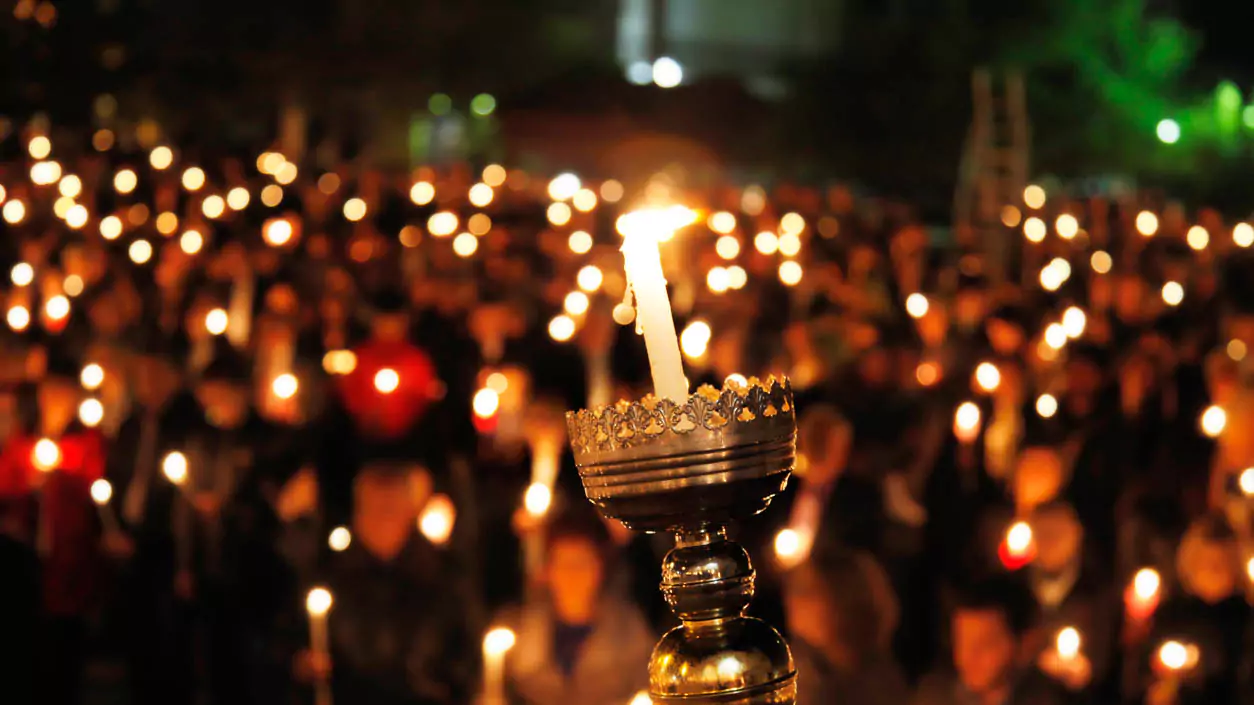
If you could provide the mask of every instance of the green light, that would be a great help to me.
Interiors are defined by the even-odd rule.
[[[1166,144],[1175,144],[1180,139],[1181,131],[1179,124],[1174,119],[1163,119],[1157,124],[1156,133],[1159,140]]]
[[[491,115],[496,110],[496,100],[491,94],[483,93],[475,96],[471,102],[471,109],[476,115],[483,116]]]
[[[1244,108],[1242,112],[1242,120],[1244,125],[1248,128],[1254,129],[1254,105],[1249,105]]]
[[[441,93],[437,93],[430,98],[428,106],[431,113],[438,116],[447,114],[452,110],[452,100],[448,95]]]
[[[1235,83],[1228,81],[1222,81],[1218,86],[1216,92],[1216,101],[1220,107],[1234,112],[1240,107],[1242,98],[1240,90]]]

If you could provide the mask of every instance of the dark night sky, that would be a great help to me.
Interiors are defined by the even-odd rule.
[[[1247,0],[1179,0],[1178,9],[1180,20],[1197,31],[1201,42],[1197,64],[1221,70],[1225,69],[1240,73],[1235,78],[1249,79],[1254,77],[1254,51],[1251,47],[1251,22],[1254,18],[1254,5]]]

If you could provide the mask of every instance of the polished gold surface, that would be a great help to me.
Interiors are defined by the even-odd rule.
[[[765,509],[773,497],[784,488],[795,460],[795,416],[791,389],[786,380],[770,379],[744,386],[730,384],[720,391],[706,385],[681,405],[651,397],[567,415],[571,444],[587,497],[606,515],[642,531],[674,531],[701,525],[723,525],[747,518]]]
[[[755,573],[746,550],[726,537],[726,525],[761,512],[786,485],[795,461],[796,426],[792,392],[786,379],[769,378],[765,382],[726,386],[722,391],[703,386],[683,404],[651,398],[567,414],[571,444],[587,496],[605,516],[618,519],[635,530],[672,532],[677,544],[663,560],[661,591],[683,625],[667,633],[656,646],[649,664],[650,695],[654,702],[691,705],[794,705],[796,697],[796,670],[788,645],[769,624],[744,616],[754,593]]]
[[[788,646],[773,628],[758,619],[739,617],[721,623],[696,626],[690,624],[672,629],[656,646],[649,665],[650,693],[655,702],[750,703],[791,703],[796,697],[796,671]]]

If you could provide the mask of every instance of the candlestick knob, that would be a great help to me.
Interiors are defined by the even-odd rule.
[[[586,494],[604,515],[620,520],[631,528],[648,532],[668,531],[676,535],[676,547],[664,558],[661,591],[683,624],[667,633],[655,647],[649,666],[650,695],[655,703],[743,705],[791,705],[796,700],[796,670],[788,645],[770,625],[744,615],[754,594],[755,573],[745,548],[727,539],[726,525],[762,512],[786,485],[795,460],[796,423],[791,389],[786,380],[769,379],[764,382],[730,383],[722,390],[703,386],[683,404],[653,397],[567,414],[571,442]]]

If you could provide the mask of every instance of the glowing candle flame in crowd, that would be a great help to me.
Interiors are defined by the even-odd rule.
[[[981,389],[986,392],[993,392],[1000,386],[1001,380],[1001,375],[996,365],[990,362],[983,362],[978,365],[975,372],[976,382]]]
[[[1216,405],[1212,405],[1204,411],[1200,421],[1201,428],[1204,434],[1211,438],[1216,438],[1224,432],[1227,422],[1227,416],[1226,411],[1221,407]]]
[[[489,387],[485,387],[477,391],[472,398],[472,408],[475,415],[482,419],[487,419],[495,416],[499,409],[500,405],[500,396],[497,390]]]
[[[691,359],[700,359],[706,354],[712,334],[709,324],[703,321],[694,321],[685,328],[680,337],[680,345],[684,355]]]
[[[1238,485],[1244,495],[1248,497],[1254,496],[1254,467],[1250,467],[1243,470],[1238,477]]]
[[[973,402],[968,401],[961,404],[955,412],[954,429],[955,436],[963,443],[972,443],[978,435],[981,418],[980,408]]]
[[[99,388],[104,383],[105,373],[102,367],[96,363],[88,363],[82,370],[80,374],[80,381],[84,389],[91,391]]]
[[[374,380],[374,386],[377,391],[383,394],[390,394],[396,391],[399,387],[400,380],[399,373],[395,370],[391,368],[382,368],[375,373]]]
[[[103,419],[104,411],[103,404],[98,400],[93,398],[83,399],[78,408],[78,416],[80,420],[86,427],[91,428],[97,427]]]
[[[342,526],[338,526],[331,531],[328,538],[328,544],[331,549],[336,552],[342,552],[348,549],[351,543],[352,538],[350,530],[346,527]]]
[[[602,271],[594,265],[587,265],[579,270],[576,279],[577,284],[581,290],[590,293],[598,291],[602,285],[603,279]]]
[[[273,381],[271,386],[271,390],[275,397],[285,400],[293,398],[297,393],[299,389],[299,382],[296,376],[290,373],[284,373],[277,376]]]
[[[29,326],[30,320],[30,312],[26,307],[18,305],[10,308],[6,315],[6,320],[11,329],[18,332],[24,331]]]
[[[11,269],[11,280],[14,285],[18,287],[24,287],[30,285],[34,279],[34,268],[28,262],[20,262]]]
[[[97,505],[105,505],[111,500],[113,492],[112,487],[108,480],[102,478],[94,481],[90,488],[90,493],[93,500]]]
[[[428,501],[421,514],[419,521],[419,528],[421,532],[433,545],[442,546],[449,540],[454,527],[456,514],[454,505],[449,497],[443,494],[434,494]]]
[[[1143,620],[1149,617],[1156,609],[1160,600],[1161,578],[1158,572],[1152,568],[1141,568],[1134,576],[1125,595],[1125,608],[1130,618],[1137,620]]]
[[[330,652],[330,642],[327,615],[334,603],[332,594],[325,587],[315,587],[307,593],[306,604],[310,629],[310,651],[325,660]],[[321,675],[315,684],[315,705],[330,705],[332,700],[330,688],[325,677]]]
[[[920,293],[913,293],[906,297],[905,305],[908,314],[915,319],[922,319],[928,312],[930,307],[929,302],[926,296]]]
[[[533,482],[528,487],[524,495],[524,507],[527,513],[533,517],[541,517],[547,513],[552,503],[552,489],[543,482]]]
[[[1063,316],[1062,323],[1065,333],[1069,339],[1077,339],[1081,337],[1085,330],[1087,322],[1087,316],[1081,309],[1075,306],[1071,306],[1066,309]]]
[[[1064,628],[1058,632],[1055,645],[1058,654],[1061,658],[1069,660],[1074,658],[1079,655],[1082,644],[1082,639],[1078,630],[1074,627],[1068,627]]]
[[[1174,672],[1190,669],[1196,665],[1198,654],[1196,647],[1174,640],[1168,640],[1161,645],[1157,653],[1159,663],[1169,671]]]
[[[1180,283],[1173,281],[1168,281],[1162,286],[1161,294],[1163,301],[1168,305],[1174,307],[1179,305],[1184,300],[1184,291],[1183,287]]]
[[[811,537],[794,528],[786,527],[777,532],[773,545],[777,561],[785,569],[795,567],[805,560],[810,551]]]
[[[573,337],[576,331],[576,323],[569,315],[561,314],[551,319],[548,327],[548,331],[551,338],[558,342],[567,342]]]
[[[1048,419],[1053,417],[1058,412],[1058,401],[1053,395],[1046,393],[1039,396],[1036,401],[1035,407],[1039,416]]]
[[[215,308],[206,313],[205,324],[206,329],[211,335],[218,336],[224,334],[228,328],[229,322],[229,317],[225,309],[219,308]]]
[[[187,458],[182,452],[174,451],[167,454],[162,461],[162,471],[165,477],[172,483],[178,486],[182,486],[187,481],[189,469]]]
[[[505,684],[504,657],[516,644],[516,634],[511,630],[504,627],[496,627],[487,632],[483,640],[484,674],[484,686],[486,701],[485,705],[505,705]]]
[[[32,451],[32,463],[40,472],[49,472],[58,468],[62,460],[62,455],[59,445],[54,441],[48,438],[43,438],[36,442]]]
[[[1027,522],[1017,521],[1009,527],[998,551],[1001,562],[1009,570],[1017,570],[1025,566],[1032,561],[1035,551],[1034,538],[1032,528]]]

